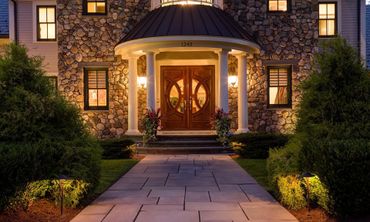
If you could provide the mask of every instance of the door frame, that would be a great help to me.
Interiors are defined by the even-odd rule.
[[[172,65],[168,66],[163,64],[160,68],[159,77],[159,81],[156,81],[161,85],[159,94],[160,102],[160,107],[165,104],[161,104],[166,102],[165,93],[163,87],[164,79],[163,68],[168,67],[172,67],[181,69],[209,67],[211,67],[213,72],[211,75],[212,75],[210,79],[210,85],[208,85],[208,89],[210,94],[209,97],[208,105],[211,110],[210,111],[210,115],[212,115],[213,110],[216,106],[216,69],[215,65]],[[168,131],[187,130],[197,130],[196,128],[192,127],[193,121],[194,123],[193,117],[195,117],[197,113],[192,114],[192,112],[188,110],[185,114],[185,119],[186,125],[190,128],[176,129],[164,129]],[[191,86],[192,82],[191,74],[188,70],[185,76],[184,82],[188,84],[189,85],[184,85],[185,89],[185,93],[188,97],[188,93],[192,93],[190,88],[189,87]],[[212,130],[210,129],[197,129],[200,130]]]

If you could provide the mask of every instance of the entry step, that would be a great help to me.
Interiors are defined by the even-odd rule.
[[[228,153],[231,151],[230,150],[221,146],[217,146],[211,147],[212,146],[206,147],[202,147],[192,146],[190,147],[138,147],[137,149],[139,154],[201,154],[222,153]]]

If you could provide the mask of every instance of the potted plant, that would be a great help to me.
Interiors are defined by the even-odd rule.
[[[143,138],[143,143],[145,144],[149,142],[154,141],[157,139],[157,131],[160,125],[160,109],[157,109],[157,111],[155,111],[151,109],[147,109],[147,111],[142,121],[144,131]]]
[[[230,132],[231,118],[230,118],[228,113],[224,112],[223,109],[218,109],[220,108],[216,109],[214,116],[211,121],[211,123],[213,127],[216,131],[218,137],[218,141],[225,147],[227,147],[229,144],[229,140],[231,135]]]

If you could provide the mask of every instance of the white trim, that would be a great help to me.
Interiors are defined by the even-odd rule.
[[[9,36],[10,40],[15,41],[15,29],[14,25],[15,27],[14,14],[14,3],[10,0],[8,0],[8,22],[9,32]]]
[[[57,10],[57,4],[55,0],[39,0],[35,1],[32,1],[32,36],[33,34],[32,40],[33,38],[33,43],[56,43],[58,38],[58,32],[57,17],[56,13],[57,13],[55,10],[56,28],[56,40],[54,41],[38,41],[37,38],[37,10],[37,6],[49,5],[53,5]]]
[[[360,30],[361,33],[359,34],[361,35],[360,42],[360,47],[361,45],[360,52],[361,56],[363,59],[363,60],[365,67],[367,67],[366,62],[366,40],[367,42],[366,35],[366,5],[364,0],[362,0],[361,3],[360,13],[361,13]]]
[[[168,36],[152,37],[137,39],[125,42],[118,44],[115,48],[115,53],[122,56],[124,58],[128,58],[130,54],[143,55],[143,51],[153,51],[163,49],[167,51],[170,48],[175,48],[179,50],[185,51],[190,50],[194,50],[198,48],[207,48],[218,49],[227,48],[241,51],[251,53],[249,54],[259,53],[260,49],[259,45],[253,42],[245,40],[227,37],[211,36],[186,35],[184,36]]]

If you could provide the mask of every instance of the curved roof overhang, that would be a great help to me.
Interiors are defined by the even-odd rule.
[[[199,51],[204,50],[213,51],[217,51],[221,49],[227,49],[235,51],[245,52],[251,54],[259,53],[260,49],[259,45],[251,41],[246,40],[227,37],[213,36],[160,36],[158,37],[151,37],[133,40],[125,42],[119,44],[115,47],[115,51],[116,55],[120,55],[124,58],[127,58],[131,56],[140,55],[144,54],[147,51],[152,51],[156,52],[172,50],[181,51]]]
[[[251,53],[258,53],[260,48],[251,34],[245,30],[226,12],[216,7],[201,5],[173,5],[156,9],[150,12],[128,33],[122,38],[115,48],[116,54],[126,57],[133,54],[134,55],[144,51],[158,51],[168,49],[178,49],[182,51],[186,51],[200,49],[216,49],[214,50],[227,49]]]

